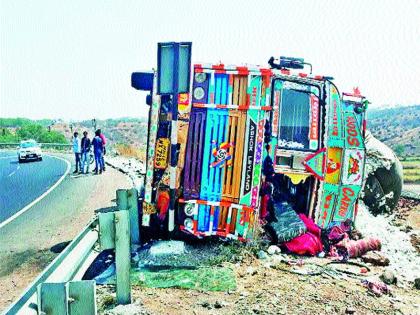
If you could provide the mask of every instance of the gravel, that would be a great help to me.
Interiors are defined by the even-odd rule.
[[[379,215],[375,216],[370,213],[365,205],[361,202],[356,220],[356,226],[362,233],[364,237],[373,237],[378,238],[382,241],[382,246],[381,250],[390,261],[388,269],[393,271],[397,276],[400,279],[407,281],[413,281],[420,273],[420,257],[411,243],[410,239],[410,235],[402,231],[391,223],[395,215]]]

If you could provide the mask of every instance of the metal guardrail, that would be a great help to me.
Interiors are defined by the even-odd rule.
[[[64,282],[72,280],[76,275],[84,273],[83,268],[87,268],[85,263],[92,254],[94,250],[94,247],[98,240],[98,231],[95,229],[98,224],[98,220],[96,216],[73,240],[44,270],[26,289],[24,293],[2,314],[7,315],[22,314],[26,315],[31,314],[37,314],[36,307],[37,300],[36,297],[38,285],[46,281],[53,282]]]
[[[40,147],[48,150],[49,149],[60,150],[62,151],[69,150],[72,148],[72,144],[54,143],[38,143],[42,146]],[[0,149],[16,149],[20,144],[21,143],[0,143]]]

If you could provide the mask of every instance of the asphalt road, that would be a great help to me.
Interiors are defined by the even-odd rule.
[[[73,154],[56,155],[72,163],[71,170],[58,185],[54,183],[61,179],[60,175],[66,167],[67,163],[51,157],[44,157],[44,161],[19,164],[21,165],[12,163],[17,159],[0,151],[1,160],[0,194],[3,199],[3,180],[21,180],[27,186],[31,186],[31,191],[37,189],[39,196],[28,198],[30,207],[22,201],[23,206],[27,209],[8,223],[0,227],[0,312],[15,299],[36,276],[53,260],[57,253],[54,248],[74,238],[92,218],[96,211],[105,211],[115,206],[115,190],[122,188],[130,188],[131,184],[127,176],[109,167],[103,175],[81,175],[73,176],[72,172],[74,168]],[[7,193],[20,200],[27,191],[19,187]],[[33,205],[32,198],[36,198],[50,190],[44,197]],[[53,183],[54,189],[48,188],[48,183]],[[21,179],[13,179],[14,175],[20,175]],[[50,178],[40,181],[44,176]],[[32,177],[38,178],[36,182]],[[13,175],[8,175],[15,171]]]
[[[0,152],[0,224],[32,202],[42,195],[62,177],[66,172],[68,165],[65,160],[50,156],[44,156],[42,161],[35,161],[18,163],[16,153],[11,151],[6,152]]]

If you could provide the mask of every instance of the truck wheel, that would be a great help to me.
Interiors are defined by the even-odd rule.
[[[388,213],[392,213],[397,204],[402,191],[403,181],[402,165],[391,149],[368,133],[365,141],[366,149],[365,183],[363,193],[363,201],[368,206],[371,213],[375,214]]]

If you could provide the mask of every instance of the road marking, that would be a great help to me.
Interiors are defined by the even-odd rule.
[[[7,176],[10,177],[11,177],[14,173],[15,175],[16,170],[12,172]]]
[[[33,201],[22,209],[17,212],[6,220],[0,223],[0,229],[27,211],[33,206],[44,198],[52,191],[62,182],[69,172],[71,168],[71,165],[69,161],[63,158],[55,156],[49,155],[44,155],[64,161],[67,165],[67,168],[65,172],[56,183],[40,196]]]

